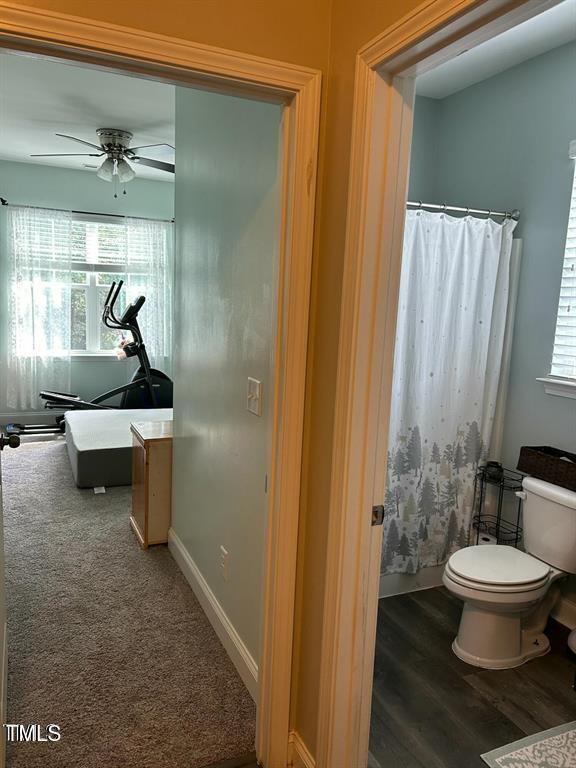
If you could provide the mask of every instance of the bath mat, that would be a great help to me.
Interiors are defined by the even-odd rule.
[[[569,723],[544,731],[532,735],[492,751],[481,756],[484,762],[492,768],[574,768],[576,764],[576,720]]]

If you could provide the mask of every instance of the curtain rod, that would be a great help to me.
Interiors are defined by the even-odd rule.
[[[518,220],[520,216],[520,211],[516,209],[510,212],[500,212],[487,209],[477,209],[465,207],[453,206],[444,204],[424,203],[420,201],[407,201],[407,206],[422,209],[459,212],[469,214],[478,214],[482,215],[502,217],[506,219]]]
[[[119,214],[96,212],[76,210],[69,210],[40,206],[22,205],[17,207],[31,208],[37,210],[62,211],[82,215],[119,218],[123,219],[128,218],[157,221],[168,223],[174,223],[174,219],[159,219],[150,217],[136,216],[128,216],[124,214]],[[6,198],[0,197],[0,204],[3,206],[8,206],[9,204]]]

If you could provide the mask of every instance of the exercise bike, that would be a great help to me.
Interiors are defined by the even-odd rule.
[[[106,299],[101,320],[107,328],[130,332],[132,341],[125,342],[121,349],[126,357],[138,357],[139,366],[128,383],[108,391],[91,400],[83,400],[79,395],[45,390],[40,392],[40,398],[45,401],[44,408],[62,410],[100,410],[127,409],[170,408],[173,402],[173,382],[165,373],[151,367],[147,352],[137,320],[138,315],[145,301],[145,297],[141,294],[127,307],[119,319],[115,313],[115,306],[124,282],[112,283]],[[8,434],[52,434],[63,432],[65,428],[64,415],[59,415],[56,419],[56,425],[41,425],[10,424],[5,427]],[[118,405],[105,404],[108,400],[122,395]]]

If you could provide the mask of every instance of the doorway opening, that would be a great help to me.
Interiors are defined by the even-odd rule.
[[[545,590],[542,579],[555,565],[528,543],[520,552],[523,523],[516,494],[528,491],[516,469],[521,444],[538,445],[544,424],[517,418],[523,397],[557,409],[536,378],[549,377],[557,320],[563,312],[563,271],[573,175],[569,135],[574,117],[567,81],[576,32],[573,3],[521,4],[513,10],[501,3],[493,16],[476,7],[459,18],[445,3],[434,18],[420,10],[360,52],[355,113],[347,254],[360,265],[344,295],[342,329],[352,353],[341,361],[342,424],[337,428],[333,491],[335,529],[329,547],[344,546],[328,565],[337,600],[326,607],[325,680],[320,729],[321,757],[365,765],[372,712],[371,765],[484,765],[492,750],[569,720],[572,673],[565,626],[544,630],[550,611],[568,623],[565,602],[558,604],[555,578]],[[472,632],[467,632],[476,605],[470,596],[461,623],[466,562],[478,554],[483,563],[492,557],[521,563],[538,574],[521,583],[539,584],[538,599],[523,602],[531,621],[516,623],[518,650],[498,656],[497,649],[469,645],[468,636],[480,637],[479,626],[494,636],[499,611],[487,612],[485,594]],[[498,687],[534,685],[534,695],[541,695],[557,674],[562,677],[566,708],[528,722],[512,714],[523,695],[506,697]],[[525,293],[532,272],[555,282],[548,292],[546,353],[537,352],[520,330],[536,320],[533,301]],[[530,137],[535,98],[556,98],[560,137]],[[548,441],[569,451],[564,414]],[[553,270],[538,259],[545,231],[555,254]],[[542,82],[532,77],[526,102],[522,70],[539,65]],[[484,731],[464,718],[471,709],[483,712]],[[544,174],[556,191],[555,203],[540,191]],[[334,725],[345,710],[349,727],[336,732]],[[526,177],[528,168],[540,167],[537,180]],[[528,661],[546,652],[551,638],[554,655]],[[550,221],[557,222],[558,237],[550,237]],[[522,103],[532,117],[519,121]],[[513,233],[522,235],[523,248],[513,242]],[[370,522],[384,521],[384,543],[381,531]],[[452,110],[469,99],[459,116]],[[494,670],[518,665],[515,673]],[[345,604],[348,626],[339,612]],[[335,662],[341,674],[329,676]]]
[[[87,404],[97,384],[95,370],[112,342],[97,320],[109,287],[102,278],[123,279],[133,304],[108,309],[122,322],[137,310],[144,340],[152,352],[157,330],[159,355],[172,370],[175,385],[173,421],[157,407],[123,425],[122,446],[110,443],[114,424],[67,429],[68,451],[62,437],[36,444],[28,436],[6,461],[5,501],[13,513],[19,462],[61,501],[64,485],[73,503],[51,505],[47,493],[37,511],[81,514],[56,521],[80,548],[65,566],[73,571],[42,585],[63,597],[62,611],[78,622],[76,665],[83,684],[71,692],[101,706],[105,697],[91,696],[100,686],[108,696],[118,685],[124,692],[113,699],[123,710],[115,747],[131,752],[130,739],[165,695],[186,710],[172,719],[179,724],[198,706],[197,745],[185,745],[176,727],[173,743],[162,735],[151,746],[159,752],[154,763],[203,765],[253,749],[264,764],[287,763],[291,651],[298,514],[292,498],[297,496],[301,444],[314,184],[318,113],[318,73],[242,56],[242,77],[235,55],[153,35],[143,42],[136,31],[117,29],[118,39],[84,42],[83,34],[105,35],[78,18],[64,32],[58,19],[43,15],[38,31],[33,9],[24,11],[38,33],[33,41],[3,21],[3,56],[28,67],[61,68],[52,81],[64,85],[63,69],[74,79],[102,77],[101,99],[79,98],[83,90],[73,88],[46,133],[49,140],[95,142],[82,121],[101,115],[114,123],[98,122],[93,128],[142,134],[119,155],[99,154],[97,168],[71,169],[42,166],[41,171],[62,177],[61,193],[75,198],[55,203],[56,184],[25,185],[26,176],[40,171],[32,163],[7,161],[28,167],[10,177],[11,191],[3,192],[9,253],[21,253],[28,241],[20,234],[50,230],[49,242],[33,258],[48,256],[51,275],[32,276],[29,282],[46,297],[59,292],[62,325],[71,342],[60,351],[79,352]],[[218,678],[216,695],[188,699],[194,686],[169,669],[182,661],[170,644],[170,632],[155,626],[153,605],[181,613],[162,623],[181,630],[182,647],[194,656],[183,673]],[[143,214],[146,178],[137,178],[145,157],[159,174],[175,161],[169,156],[148,158],[142,144],[179,145],[174,196],[169,182],[158,182],[159,204]],[[97,461],[80,462],[80,454],[101,450],[131,452],[133,492],[110,479],[124,458],[107,456],[96,494],[74,487],[68,455],[79,487],[84,469],[96,470]],[[172,140],[161,120],[144,131],[127,125],[130,110],[159,106],[167,92],[176,104],[171,126],[181,139]],[[138,695],[135,676],[122,677],[143,656],[153,663],[158,679],[157,699]],[[151,589],[149,608],[125,595],[120,583],[135,575],[129,589]],[[89,409],[72,409],[74,416],[127,416],[128,409]],[[65,538],[47,536],[41,542],[51,556],[68,549]],[[166,497],[159,513],[161,536],[155,536],[152,499],[159,494]],[[32,451],[46,453],[45,473],[36,472]],[[113,81],[130,81],[124,97],[113,98]],[[38,585],[49,557],[29,572]],[[73,128],[61,124],[76,111],[86,113]],[[90,183],[110,191],[110,210]],[[107,684],[97,673],[108,648]],[[118,346],[127,353],[138,338],[121,339]],[[58,274],[63,256],[69,260],[66,281]],[[90,609],[101,613],[90,637]],[[90,608],[80,617],[82,605],[82,581]],[[153,322],[145,322],[145,309],[158,309]],[[82,636],[94,646],[90,658],[84,652]],[[34,358],[36,339],[28,339],[27,355]],[[135,511],[141,496],[146,497],[142,519]],[[242,472],[239,445],[251,467]],[[110,159],[112,184],[102,182]],[[209,720],[224,718],[211,736]],[[236,488],[235,500],[215,497]],[[122,58],[125,44],[138,59]],[[146,453],[141,474],[137,458],[142,450]],[[146,689],[145,663],[141,664],[141,685]],[[168,264],[173,260],[176,279],[171,278]],[[131,295],[148,295],[148,305]],[[200,474],[191,486],[191,468]],[[101,588],[106,599],[92,600]],[[61,144],[46,151],[60,155]],[[169,250],[176,229],[174,256]],[[79,763],[71,749],[70,765]],[[161,645],[152,650],[153,635]]]

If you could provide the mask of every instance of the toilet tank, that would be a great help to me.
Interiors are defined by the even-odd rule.
[[[576,573],[576,493],[544,481],[527,476],[522,482],[525,495],[523,510],[524,544],[526,552],[558,569],[568,573]]]

